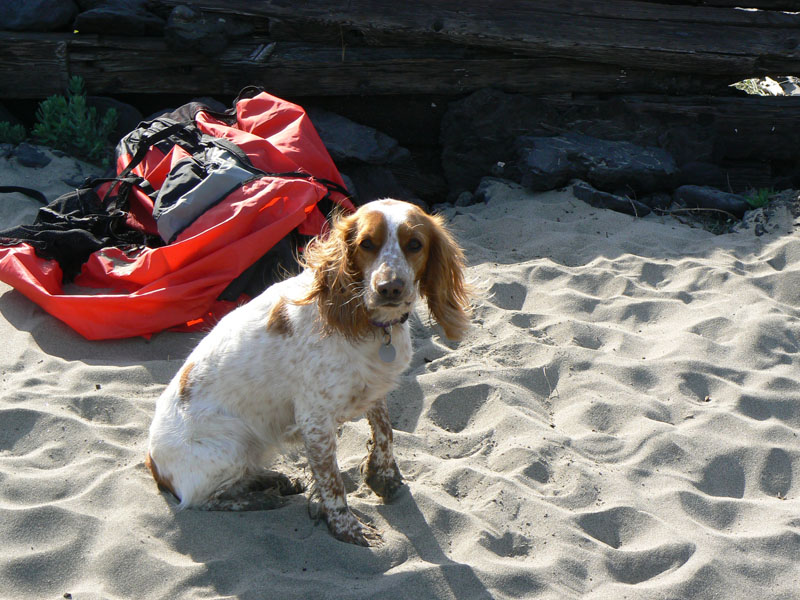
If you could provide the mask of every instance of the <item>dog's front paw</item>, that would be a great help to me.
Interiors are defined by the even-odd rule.
[[[342,507],[325,513],[325,519],[332,535],[337,539],[344,542],[362,546],[375,546],[380,545],[383,541],[381,534],[379,530],[359,520],[348,507]]]
[[[377,495],[387,502],[394,498],[403,486],[403,479],[394,459],[388,467],[381,468],[375,465],[375,461],[368,456],[362,463],[360,467],[365,482],[373,491]]]

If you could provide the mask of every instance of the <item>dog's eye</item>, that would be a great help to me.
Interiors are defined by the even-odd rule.
[[[422,247],[422,243],[419,239],[413,238],[408,243],[406,247],[407,251],[412,252],[418,252]]]
[[[365,238],[360,242],[359,246],[363,249],[367,251],[371,251],[375,249],[375,245],[374,244],[369,238]]]

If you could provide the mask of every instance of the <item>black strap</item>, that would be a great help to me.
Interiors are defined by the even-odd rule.
[[[136,151],[126,167],[116,177],[110,180],[114,182],[108,189],[102,201],[107,202],[116,187],[118,188],[116,200],[110,208],[114,210],[127,210],[128,196],[131,187],[144,179],[137,176],[129,177],[132,170],[142,162],[152,146],[174,135],[179,135],[190,126],[194,127],[194,121],[172,123],[163,129],[142,138]]]
[[[159,131],[144,137],[140,142],[136,152],[128,164],[118,176],[120,178],[124,178],[137,166],[141,163],[152,146],[174,134],[179,133],[187,128],[187,126],[194,126],[194,121],[188,122],[176,122]]]
[[[17,186],[0,186],[0,193],[20,193],[36,200],[42,204],[47,206],[48,201],[45,195],[37,190],[29,188]]]

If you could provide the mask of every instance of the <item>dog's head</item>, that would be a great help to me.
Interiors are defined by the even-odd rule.
[[[304,266],[315,271],[315,281],[311,296],[318,299],[322,316],[328,326],[349,337],[359,337],[370,329],[400,322],[407,317],[418,294],[424,297],[432,314],[449,339],[459,340],[469,324],[469,293],[464,278],[464,254],[444,225],[441,217],[428,215],[413,204],[394,200],[381,200],[366,204],[353,213],[335,220],[327,237],[315,240],[307,248],[303,258]]]

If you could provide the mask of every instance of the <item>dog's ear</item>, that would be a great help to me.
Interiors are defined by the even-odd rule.
[[[465,258],[461,248],[445,227],[443,218],[437,215],[429,216],[431,233],[425,270],[420,282],[420,292],[426,299],[429,309],[450,340],[460,340],[470,323],[470,288],[464,278]]]
[[[334,330],[350,338],[360,336],[368,325],[368,318],[363,303],[354,301],[355,296],[361,293],[360,274],[353,261],[353,246],[357,231],[358,219],[353,215],[340,214],[335,217],[327,235],[316,238],[309,243],[301,258],[301,265],[312,271],[314,280],[309,293],[304,302],[317,301],[323,328],[327,330]]]

